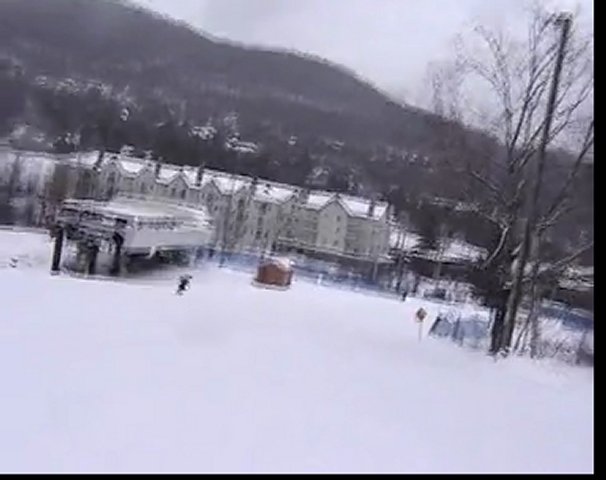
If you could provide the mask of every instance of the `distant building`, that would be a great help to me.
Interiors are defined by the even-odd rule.
[[[11,159],[18,154],[25,164],[35,163],[45,168],[32,167],[36,172],[36,184],[42,190],[58,165],[68,166],[64,188],[66,197],[109,199],[119,194],[137,198],[144,197],[181,204],[204,205],[213,218],[215,226],[214,248],[238,252],[257,252],[288,250],[337,261],[375,265],[388,263],[390,224],[393,215],[391,207],[385,202],[330,192],[305,189],[289,185],[197,167],[171,165],[121,154],[106,154],[102,156],[97,152],[66,155],[57,155],[11,151]],[[3,164],[0,151],[0,169]]]

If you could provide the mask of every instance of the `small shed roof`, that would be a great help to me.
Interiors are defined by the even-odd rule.
[[[264,265],[274,265],[285,271],[291,270],[293,266],[293,263],[291,259],[286,257],[271,257],[264,260]]]

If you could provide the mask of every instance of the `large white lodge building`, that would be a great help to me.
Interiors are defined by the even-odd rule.
[[[44,188],[57,165],[70,165],[66,196],[78,195],[85,198],[108,199],[117,194],[140,198],[145,198],[186,205],[204,205],[214,220],[215,233],[212,242],[213,247],[234,252],[258,252],[286,248],[323,258],[376,264],[388,261],[389,242],[392,208],[384,202],[330,192],[307,189],[198,167],[182,167],[119,154],[105,154],[99,162],[99,152],[64,155],[45,154],[4,149],[0,154],[0,169],[4,168],[3,179],[8,175],[7,169],[17,158],[23,166],[21,176],[39,191]]]

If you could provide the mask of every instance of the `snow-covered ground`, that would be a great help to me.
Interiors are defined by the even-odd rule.
[[[254,288],[249,275],[210,267],[195,272],[192,287],[183,297],[175,296],[176,278],[157,278],[146,281],[100,281],[48,275],[48,261],[26,268],[0,268],[0,471],[99,471],[380,472],[593,472],[593,370],[512,359],[495,363],[481,353],[462,350],[447,342],[425,337],[420,342],[412,315],[421,304],[429,311],[426,330],[440,307],[417,299],[401,301],[328,288],[301,281],[285,292]],[[25,239],[0,231],[0,257],[25,244]],[[49,246],[41,239],[31,240],[33,249]]]
[[[0,271],[4,268],[8,267],[16,261],[17,265],[22,268],[29,268],[34,267],[39,268],[48,265],[50,269],[50,263],[52,251],[52,240],[47,232],[40,230],[16,228],[0,226]]]

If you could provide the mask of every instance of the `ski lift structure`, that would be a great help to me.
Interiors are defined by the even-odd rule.
[[[87,253],[87,274],[94,274],[97,255],[101,250],[105,250],[113,256],[111,274],[120,275],[123,257],[136,255],[151,256],[157,251],[170,252],[186,252],[209,245],[214,231],[212,220],[205,208],[155,202],[150,199],[134,199],[123,197],[118,197],[106,202],[70,199],[64,201],[56,217],[53,232],[55,240],[51,272],[59,273],[64,239],[77,243],[79,248]]]

